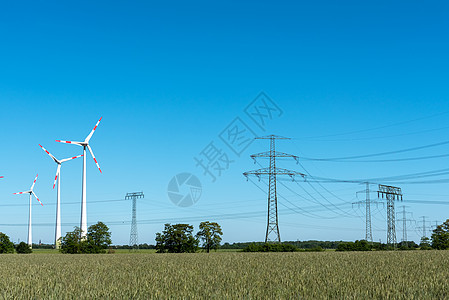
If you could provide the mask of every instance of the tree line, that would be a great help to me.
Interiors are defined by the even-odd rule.
[[[16,252],[20,254],[24,254],[31,253],[31,248],[26,243],[22,242],[21,242],[17,245],[15,245],[11,242],[9,237],[5,234],[0,232],[0,252],[1,254],[6,253],[12,253]]]
[[[352,242],[334,241],[289,241],[277,244],[268,244],[260,242],[244,243],[225,243],[221,246],[222,236],[222,230],[220,225],[215,222],[206,221],[199,224],[199,231],[195,234],[193,233],[194,227],[188,224],[165,224],[164,230],[156,235],[156,245],[140,244],[139,249],[155,249],[159,253],[195,253],[201,248],[206,252],[219,249],[239,249],[246,252],[282,252],[305,251],[323,251],[323,249],[334,249],[338,251],[358,251],[391,250],[388,245],[380,243],[370,243],[364,240]],[[60,252],[72,254],[89,253],[105,253],[111,248],[111,233],[105,223],[99,222],[88,227],[88,231],[85,236],[79,227],[75,227],[74,231],[66,233],[60,240]],[[430,238],[423,237],[419,245],[412,241],[398,243],[396,250],[428,250],[432,249],[441,250],[449,249],[449,219],[442,224],[436,227]],[[0,232],[0,253],[31,253],[32,249],[24,242],[14,245],[6,234]],[[127,246],[114,246],[115,249],[130,249],[134,247]],[[41,245],[40,248],[49,248],[49,245]]]
[[[201,247],[207,252],[218,249],[222,240],[222,231],[221,227],[218,223],[206,221],[200,223],[198,232],[194,235],[193,232],[193,226],[188,224],[166,224],[162,233],[156,233],[156,246],[145,244],[140,245],[142,249],[156,249],[158,253],[162,253],[166,252],[171,253],[196,252]],[[88,228],[88,232],[84,235],[82,231],[79,227],[75,227],[73,231],[65,233],[67,234],[60,238],[60,252],[67,254],[79,254],[106,253],[111,247],[111,233],[107,225],[102,222],[98,222]],[[15,247],[6,234],[0,232],[0,253],[27,253],[31,253],[32,249],[26,243],[22,242]],[[128,246],[123,246],[119,248],[131,249],[134,247]],[[41,248],[48,248],[48,245],[41,245]]]

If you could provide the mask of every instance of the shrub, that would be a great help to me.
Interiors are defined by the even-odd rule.
[[[372,250],[372,246],[365,240],[357,240],[354,242],[346,242],[340,243],[337,247],[336,251],[370,251]]]
[[[0,232],[0,253],[14,253],[14,244],[10,241],[9,237],[5,234]]]
[[[290,244],[274,243],[270,243],[258,244],[252,243],[243,249],[244,252],[295,252],[299,250],[296,246]]]
[[[20,242],[16,247],[16,252],[19,254],[27,254],[32,253],[32,250],[30,246],[24,242]]]

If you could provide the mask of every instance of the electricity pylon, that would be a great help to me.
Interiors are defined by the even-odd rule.
[[[132,193],[127,193],[126,197],[125,198],[126,200],[131,199],[133,200],[132,207],[132,219],[130,235],[130,239],[129,246],[133,249],[138,249],[138,234],[137,230],[136,209],[136,202],[137,198],[144,198],[144,196],[143,192],[136,192]]]
[[[297,156],[281,152],[277,152],[275,149],[275,141],[281,139],[286,140],[290,138],[273,135],[268,135],[270,136],[258,137],[256,139],[270,139],[270,151],[259,153],[250,156],[256,164],[256,158],[260,157],[265,158],[269,158],[269,167],[243,173],[244,176],[254,175],[259,178],[264,175],[269,175],[268,204],[267,228],[266,232],[265,243],[272,242],[281,242],[279,230],[278,220],[277,197],[276,183],[278,175],[288,175],[294,180],[294,175],[299,175],[305,178],[305,174],[298,172],[276,167],[276,157],[293,158],[298,162],[298,158]]]
[[[387,248],[392,246],[395,250],[397,241],[396,241],[395,218],[395,200],[401,201],[403,200],[401,188],[379,184],[378,197],[382,194],[382,199],[386,198],[387,202]]]
[[[371,222],[371,204],[374,203],[379,203],[370,200],[370,183],[366,181],[366,188],[364,191],[360,191],[360,192],[364,192],[366,195],[365,201],[361,201],[355,202],[352,204],[365,205],[366,213],[366,218],[365,223],[366,227],[365,240],[372,243],[373,241],[372,229]]]
[[[428,217],[424,216],[419,217],[423,219],[423,220],[419,222],[422,222],[422,226],[419,226],[418,229],[422,229],[422,239],[427,237],[426,219]]]
[[[403,232],[402,237],[402,242],[407,242],[407,221],[412,221],[407,219],[407,214],[412,214],[411,212],[407,212],[406,209],[407,206],[403,205],[402,208],[402,212],[400,212],[402,214],[402,218],[396,220],[400,222],[402,221]],[[399,214],[399,212],[397,213]]]

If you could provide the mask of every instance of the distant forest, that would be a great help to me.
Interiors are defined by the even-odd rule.
[[[323,249],[337,249],[339,244],[344,244],[349,242],[343,241],[324,241],[311,240],[307,241],[286,241],[282,244],[289,244],[295,246],[300,249],[315,249],[319,247]],[[230,243],[226,242],[219,247],[219,249],[234,249],[236,250],[245,248],[252,244],[261,245],[266,244],[263,242],[248,242]],[[50,244],[33,244],[33,249],[51,249],[55,247]],[[155,245],[148,244],[144,243],[139,245],[138,249],[156,249]],[[112,245],[111,248],[114,249],[132,249],[133,247],[126,245]],[[372,244],[374,248],[379,248],[381,249],[386,247],[386,245],[375,242]],[[413,242],[407,242],[409,247],[415,248],[419,246]],[[403,243],[398,243],[399,248]]]
[[[342,241],[323,241],[311,240],[309,241],[286,241],[281,243],[285,244],[289,244],[301,249],[313,249],[319,247],[323,248],[324,249],[336,249],[340,243],[345,243]],[[259,245],[264,244],[264,242],[243,242],[239,243],[225,243],[219,247],[221,248],[219,249],[243,249],[250,245],[250,244],[254,244]]]

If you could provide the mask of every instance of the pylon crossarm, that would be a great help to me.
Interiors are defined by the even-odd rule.
[[[286,169],[280,168],[275,167],[274,169],[270,170],[270,168],[264,168],[247,172],[243,173],[244,176],[255,175],[255,176],[268,175],[272,174],[273,175],[284,175],[293,176],[298,175],[303,177],[307,176],[305,174],[298,172]]]
[[[295,160],[299,158],[298,156],[282,152],[275,151],[272,153],[269,151],[265,151],[267,152],[263,152],[251,155],[250,157],[254,159],[254,158],[259,157],[269,157],[275,155],[273,156],[280,157],[290,157],[295,159]]]
[[[281,139],[290,140],[291,138],[284,137],[275,135],[267,135],[269,136],[257,137],[254,139]]]

